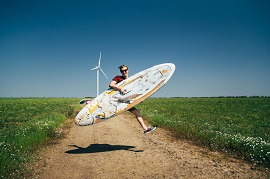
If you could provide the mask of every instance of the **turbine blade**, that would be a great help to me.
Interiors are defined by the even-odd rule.
[[[102,69],[100,68],[99,68],[106,78],[108,79],[106,75]]]
[[[98,63],[98,67],[100,67],[101,55],[101,51],[100,53],[99,62]]]
[[[95,70],[99,68],[97,67],[93,68],[90,70]]]

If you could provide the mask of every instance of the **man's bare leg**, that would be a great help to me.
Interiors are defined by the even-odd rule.
[[[137,120],[143,128],[145,130],[147,130],[147,127],[144,122],[142,117],[141,116],[139,111],[135,108],[136,109],[132,110],[132,113],[135,114],[135,115],[137,119]]]

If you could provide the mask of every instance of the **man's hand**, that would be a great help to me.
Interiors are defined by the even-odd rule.
[[[122,88],[119,90],[121,94],[125,94],[126,92],[126,90]]]

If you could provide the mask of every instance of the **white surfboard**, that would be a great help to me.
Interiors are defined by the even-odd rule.
[[[166,84],[173,74],[175,70],[175,65],[171,63],[166,63],[154,66],[138,73],[117,84],[126,90],[126,94],[121,94],[118,90],[110,89],[106,90],[94,99],[88,104],[79,112],[75,118],[75,124],[81,126],[85,126],[90,125],[107,120],[133,107],[149,97]]]

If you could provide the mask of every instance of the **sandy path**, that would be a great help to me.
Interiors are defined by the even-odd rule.
[[[206,149],[194,146],[186,142],[179,140],[175,140],[169,133],[159,127],[153,132],[147,135],[143,134],[142,130],[133,115],[125,113],[107,121],[91,126],[84,127],[72,126],[65,138],[60,140],[49,148],[42,155],[40,160],[35,165],[34,178],[117,178],[270,178],[269,171],[255,169],[252,166],[238,160],[226,157],[217,152],[211,152]]]

